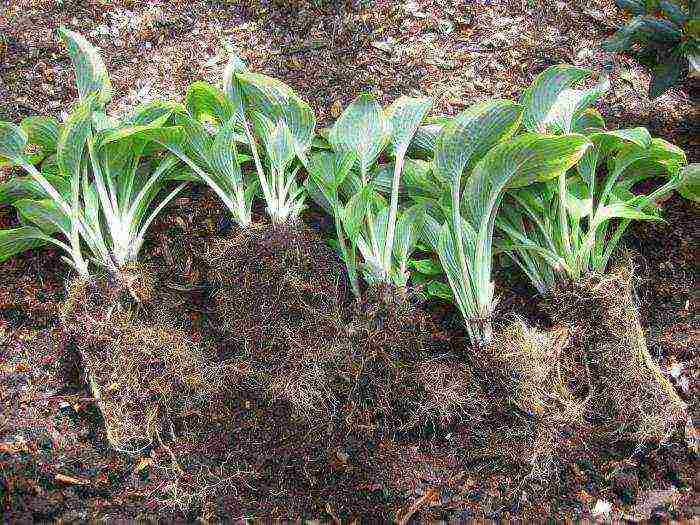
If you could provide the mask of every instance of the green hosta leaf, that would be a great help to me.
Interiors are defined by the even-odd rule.
[[[652,71],[652,78],[649,90],[649,96],[652,100],[662,95],[680,80],[684,66],[682,57],[673,55],[667,57],[664,61],[658,64]]]
[[[465,110],[444,126],[436,142],[434,158],[433,162],[435,175],[441,179],[451,184],[459,180],[464,170],[472,166],[497,143],[512,136],[517,130],[520,124],[522,113],[522,107],[508,100],[494,100],[484,103],[475,105]]]
[[[382,194],[387,195],[391,193],[394,173],[394,163],[390,164],[385,164],[377,165],[371,174],[370,179],[374,185],[376,191]]]
[[[452,117],[439,117],[427,118],[424,124],[418,127],[409,146],[409,151],[414,152],[418,155],[432,157],[434,151],[437,138],[446,124],[452,120]]]
[[[507,187],[514,188],[526,186],[535,181],[544,181],[555,178],[575,165],[592,144],[582,135],[546,136],[534,134],[525,134],[493,148],[474,169],[471,176],[466,180],[463,203],[474,228],[482,234],[486,232],[487,225],[493,220],[494,209],[501,191]]]
[[[434,218],[427,213],[424,219],[423,228],[421,234],[421,239],[426,243],[434,250],[436,250],[439,243],[439,239],[441,228],[441,224]]]
[[[95,132],[100,132],[102,131],[114,129],[119,127],[121,123],[119,119],[112,117],[101,111],[95,110],[92,115],[92,119],[93,125]]]
[[[42,231],[37,228],[29,226],[25,226],[13,229],[0,230],[0,262],[4,262],[9,259],[18,254],[41,246],[47,244],[46,236]]]
[[[242,89],[236,75],[239,73],[244,73],[248,71],[243,61],[237,55],[232,55],[229,60],[223,74],[223,91],[231,105],[232,110],[238,119],[244,118],[244,106]]]
[[[429,297],[440,299],[451,302],[455,302],[455,297],[452,291],[452,289],[449,285],[439,281],[427,281],[423,286],[424,293]]]
[[[572,132],[577,133],[586,134],[591,131],[597,129],[605,129],[605,121],[598,111],[593,108],[587,108],[577,118],[572,128]]]
[[[412,159],[408,158],[405,163],[402,175],[405,192],[411,197],[424,195],[425,196],[436,197],[445,191],[445,187],[438,182],[433,176],[431,163],[425,161]]]
[[[87,177],[83,177],[82,182],[83,212],[86,220],[96,231],[100,231],[100,207],[99,196],[94,184],[90,184]]]
[[[104,130],[98,133],[95,138],[95,148],[99,150],[112,143],[121,143],[128,151],[132,145],[132,141],[124,139],[140,139],[142,140],[148,136],[147,132],[161,127],[157,124],[152,124],[133,126],[124,126],[119,128]],[[131,153],[126,150],[125,154]]]
[[[525,109],[523,117],[524,127],[530,131],[543,132],[552,131],[560,133],[569,133],[580,116],[586,109],[610,88],[610,83],[608,78],[604,76],[596,85],[588,89],[575,89],[571,87],[579,82],[592,76],[591,71],[566,65],[551,66],[538,76],[524,94],[521,101]]]
[[[687,163],[687,159],[684,150],[673,144],[663,139],[657,137],[652,139],[649,149],[650,158],[669,167],[677,167]]]
[[[16,163],[21,160],[29,139],[26,134],[20,127],[8,122],[0,122],[0,160],[5,159],[11,163]]]
[[[192,84],[188,87],[185,99],[185,105],[190,114],[196,119],[200,121],[209,121],[220,125],[228,121],[232,114],[231,102],[228,101],[223,91],[205,82],[200,81]]]
[[[413,259],[408,264],[409,268],[416,272],[429,276],[442,275],[444,271],[440,263],[433,259],[423,259],[417,260]]]
[[[646,11],[644,1],[640,0],[615,0],[616,5],[621,9],[629,12],[635,15],[643,15]]]
[[[390,141],[395,152],[406,152],[412,139],[421,123],[431,108],[433,102],[431,98],[414,98],[403,96],[393,102],[386,110],[386,115],[390,122],[392,131]]]
[[[66,177],[79,176],[80,172],[80,165],[88,138],[92,133],[92,114],[93,98],[88,98],[79,103],[70,115],[61,129],[57,145],[57,162],[62,174]]]
[[[473,284],[469,275],[464,275],[459,260],[457,240],[448,223],[445,223],[439,230],[438,240],[436,249],[453,293],[455,301],[459,309],[469,328],[474,320],[476,306],[474,302],[472,288]],[[468,225],[461,233],[471,240],[465,244],[469,245],[473,239],[473,232]],[[473,271],[473,267],[470,267],[469,272]],[[465,250],[468,254],[471,251]],[[486,295],[491,295],[488,291]]]
[[[98,50],[93,46],[80,34],[62,27],[57,31],[67,46],[69,54],[75,70],[77,86],[80,98],[84,99],[93,93],[97,93],[97,103],[101,106],[107,105],[112,96],[112,88],[108,73]]]
[[[337,199],[334,193],[330,192],[327,188],[318,183],[315,179],[309,177],[304,184],[308,194],[315,203],[317,204],[328,214],[335,217],[335,206],[337,203]],[[341,215],[343,213],[341,209]]]
[[[651,146],[652,142],[652,138],[647,129],[642,127],[610,131],[604,131],[594,132],[588,135],[589,140],[591,140],[596,147],[601,157],[606,157],[619,150],[626,145],[631,143],[643,148],[647,148]]]
[[[57,120],[51,117],[35,116],[25,118],[21,123],[20,127],[27,135],[29,144],[36,144],[47,154],[55,151],[57,145],[59,133],[59,124]]]
[[[266,138],[265,142],[269,161],[279,172],[284,172],[293,160],[295,154],[292,134],[291,134],[284,121],[280,120],[272,129]]]
[[[389,214],[390,213],[389,206],[384,204],[377,210],[375,210],[376,215],[373,222],[371,224],[372,229],[377,243],[379,247],[385,246],[386,242],[387,229]]]
[[[187,113],[176,113],[172,116],[176,126],[161,129],[166,131],[153,130],[154,136],[158,136],[159,133],[164,133],[166,136],[160,138],[166,138],[171,141],[169,146],[175,146],[183,150],[197,162],[201,165],[205,165],[208,159],[208,155],[214,140],[204,127],[201,122],[193,118]]]
[[[0,206],[5,205],[11,205],[16,201],[22,199],[43,199],[48,197],[47,193],[38,182],[31,178],[27,177],[13,177],[0,185]],[[70,193],[70,185],[68,181],[61,177],[56,177],[52,175],[44,175],[47,180],[59,193],[65,197]]]
[[[61,209],[57,203],[50,199],[35,200],[31,199],[23,199],[15,202],[14,207],[16,208],[21,219],[36,226],[48,236],[60,230],[67,238],[71,229],[71,220]]]
[[[235,144],[237,135],[235,130],[237,122],[235,117],[231,117],[220,129],[215,138],[209,153],[209,164],[214,174],[218,175],[218,182],[228,188],[233,184],[237,185],[243,182],[243,178]]]
[[[350,198],[343,211],[341,219],[347,236],[350,242],[354,242],[357,238],[361,230],[365,216],[370,205],[370,201],[372,196],[372,188],[369,184]]]
[[[262,113],[273,121],[282,120],[288,129],[293,139],[294,148],[300,159],[305,160],[306,151],[310,148],[314,133],[316,123],[316,119],[313,111],[308,104],[300,99],[289,86],[278,80],[261,74],[244,71],[235,72],[236,82],[243,97],[243,102],[245,109]],[[230,92],[236,84],[231,84],[226,94],[231,97]]]
[[[616,202],[600,208],[596,211],[596,227],[608,220],[615,218],[619,218],[635,220],[661,220],[658,216],[649,214],[634,208],[627,203],[621,202]]]
[[[160,101],[154,101],[149,103],[143,104],[137,107],[127,121],[131,125],[135,126],[156,125],[165,125],[169,118],[176,112],[184,112],[185,108],[180,104],[172,102]]]
[[[425,206],[421,205],[414,205],[400,213],[397,221],[396,230],[396,239],[394,245],[394,255],[400,262],[402,266],[406,265],[410,256],[413,252],[419,239],[420,233],[422,232],[426,214]]]
[[[593,207],[593,199],[589,192],[588,185],[582,181],[574,179],[567,180],[566,188],[567,192],[566,199],[566,206],[570,216],[578,220],[582,219],[592,213]]]
[[[602,42],[601,46],[605,51],[612,52],[621,52],[629,50],[634,42],[638,33],[644,25],[644,16],[636,16],[609,38]]]
[[[678,190],[679,194],[685,198],[696,202],[700,202],[700,164],[696,163],[687,166],[683,171],[681,175],[681,182]]]
[[[307,168],[309,175],[317,184],[334,191],[342,184],[350,172],[355,161],[354,154],[350,153],[338,153],[326,151],[320,151],[311,156]]]
[[[332,128],[329,135],[329,141],[337,152],[353,153],[358,160],[361,172],[365,178],[385,145],[387,137],[390,131],[390,124],[380,106],[373,96],[364,93],[358,97],[345,109]]]

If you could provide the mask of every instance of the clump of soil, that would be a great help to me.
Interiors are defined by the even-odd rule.
[[[570,383],[573,377],[576,384],[571,388],[580,399],[585,395],[585,416],[600,437],[610,441],[623,440],[654,443],[667,441],[679,422],[685,419],[686,407],[649,353],[640,323],[633,288],[633,272],[628,264],[604,275],[594,275],[582,280],[561,286],[544,300],[544,307],[556,325],[566,329],[569,341],[560,355],[570,361],[562,375]],[[580,378],[586,378],[587,389]]]
[[[208,279],[212,287],[212,301],[228,355],[286,354],[312,346],[313,338],[320,336],[329,324],[335,324],[342,304],[346,301],[348,289],[344,266],[332,249],[312,230],[305,225],[257,225],[238,231],[228,238],[211,241],[203,258],[209,267]]]
[[[101,275],[86,279],[78,278],[70,284],[62,318],[64,328],[79,353],[87,382],[103,416],[109,442],[116,450],[134,453],[152,444],[164,429],[170,429],[172,416],[190,412],[203,405],[221,385],[220,368],[212,365],[206,355],[185,331],[177,326],[177,314],[167,315],[174,310],[167,307],[168,294],[160,291],[152,274],[147,267],[126,267],[119,275]]]
[[[428,428],[443,428],[460,421],[480,419],[486,410],[487,404],[481,392],[479,384],[465,360],[465,356],[452,347],[450,339],[429,315],[410,302],[409,298],[389,293],[382,286],[369,289],[364,298],[353,303],[347,328],[347,341],[343,346],[342,358],[338,372],[340,379],[336,384],[337,396],[341,401],[345,420],[350,430],[383,434]]]
[[[348,292],[344,266],[332,249],[312,230],[303,225],[275,226],[258,225],[238,231],[228,238],[208,242],[208,252],[202,258],[207,265],[214,322],[221,344],[220,357],[238,370],[244,388],[271,403],[292,403],[296,415],[308,418],[333,412],[334,402],[328,386],[332,381],[338,355],[337,347],[342,338],[344,308]]]

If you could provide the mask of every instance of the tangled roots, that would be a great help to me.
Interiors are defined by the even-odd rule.
[[[167,423],[175,416],[179,416],[203,408],[221,381],[218,369],[210,365],[204,356],[188,339],[184,333],[167,326],[133,326],[129,318],[113,318],[112,328],[91,339],[82,349],[81,354],[90,385],[103,415],[109,441],[118,450],[134,452],[150,444],[162,429],[169,429]]]
[[[166,319],[152,320],[144,308],[154,298],[155,285],[148,279],[141,280],[137,275],[135,279],[119,280],[103,276],[89,280],[80,279],[71,283],[62,318],[67,333],[75,344],[82,359],[86,377],[104,419],[108,440],[115,449],[127,452],[135,452],[151,444],[163,429],[169,429],[171,417],[195,410],[204,405],[218,390],[221,384],[221,368],[211,364],[199,347],[182,331]]]
[[[570,352],[578,354],[578,358],[589,369],[592,388],[590,397],[589,416],[607,439],[633,440],[640,442],[664,442],[684,417],[686,407],[649,353],[638,315],[633,286],[633,273],[630,265],[617,268],[609,274],[592,276],[579,282],[560,287],[546,299],[545,305],[556,324],[567,327],[571,335]]]
[[[523,321],[517,321],[508,327],[493,340],[486,350],[498,368],[503,371],[508,390],[512,392],[514,404],[524,412],[551,424],[566,423],[581,423],[586,403],[585,394],[588,388],[589,380],[585,371],[572,366],[570,357],[563,351],[568,339],[568,333],[566,329],[544,332],[528,327]]]
[[[337,397],[342,401],[346,420],[350,428],[364,428],[382,433],[390,433],[421,429],[430,425],[443,427],[460,421],[477,419],[482,416],[486,402],[470,368],[462,363],[463,358],[451,348],[449,339],[427,315],[405,298],[397,297],[378,287],[369,291],[365,299],[354,304],[338,371],[340,379],[336,384]]]

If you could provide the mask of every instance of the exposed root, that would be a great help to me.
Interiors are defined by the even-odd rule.
[[[146,307],[157,302],[155,285],[148,272],[134,269],[119,276],[104,276],[86,281],[81,279],[71,283],[62,318],[67,333],[74,342],[81,358],[87,382],[93,393],[104,419],[108,440],[115,449],[125,452],[135,453],[152,444],[159,431],[172,417],[185,414],[203,405],[221,388],[221,366],[213,366],[198,346],[180,329],[164,315],[154,321]]]
[[[342,401],[344,413],[349,429],[363,428],[370,432],[390,433],[424,429],[430,425],[444,427],[462,421],[479,419],[483,415],[486,405],[478,384],[460,355],[451,348],[449,340],[428,316],[404,297],[391,301],[385,299],[391,296],[380,288],[369,290],[366,299],[354,304],[338,373],[341,379],[335,386],[338,398]]]
[[[595,426],[597,433],[609,440],[630,440],[640,442],[665,442],[685,415],[686,407],[649,353],[639,318],[633,288],[633,274],[630,265],[625,265],[606,275],[596,275],[577,283],[562,286],[546,299],[546,307],[555,322],[567,328],[571,335],[571,343],[567,351],[575,357],[578,369],[585,366],[590,374],[591,388],[589,403],[586,412],[587,417]]]
[[[214,392],[221,388],[221,369],[211,365],[199,349],[191,343],[185,334],[168,326],[134,326],[130,318],[117,318],[113,316],[110,328],[92,337],[80,350],[87,377],[104,418],[109,442],[118,450],[134,453],[152,443],[160,428],[173,417],[183,415],[205,406]]]
[[[582,423],[587,398],[586,393],[590,381],[585,368],[578,370],[583,376],[574,377],[570,359],[562,351],[568,340],[568,333],[566,329],[544,332],[528,327],[523,321],[517,321],[508,327],[496,337],[485,351],[494,358],[494,363],[504,374],[510,390],[514,393],[513,402],[524,412],[546,421],[550,424],[565,423],[569,424]]]

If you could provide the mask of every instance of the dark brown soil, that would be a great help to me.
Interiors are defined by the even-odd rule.
[[[346,434],[334,433],[317,417],[318,430],[294,415],[291,404],[236,392],[213,395],[207,408],[175,419],[175,438],[168,436],[136,457],[115,453],[108,445],[101,416],[59,323],[70,275],[56,253],[48,249],[0,264],[0,515],[7,522],[104,519],[189,520],[236,516],[341,519],[348,521],[509,519],[535,521],[589,519],[598,500],[609,502],[615,519],[689,519],[700,515],[700,465],[679,430],[664,447],[635,447],[627,442],[583,447],[584,432],[558,427],[556,436],[538,431],[535,417],[523,410],[494,408],[479,426],[467,418],[445,422],[434,409],[435,428],[400,436],[356,428]],[[333,120],[348,101],[364,90],[372,90],[385,102],[416,91],[435,97],[437,113],[454,114],[473,102],[489,97],[516,97],[545,66],[564,61],[585,66],[611,64],[613,89],[599,107],[615,127],[642,125],[685,148],[691,161],[699,161],[693,86],[680,87],[653,102],[646,99],[649,75],[628,58],[599,53],[596,46],[618,23],[612,0],[557,2],[538,0],[494,2],[299,2],[290,7],[210,1],[156,3],[7,0],[0,8],[0,118],[14,121],[39,111],[59,115],[76,97],[68,58],[54,31],[61,24],[83,31],[102,48],[117,91],[113,111],[158,95],[181,97],[189,81],[218,79],[226,56],[222,41],[231,41],[253,68],[285,80],[312,104],[324,126]],[[698,344],[698,208],[675,196],[662,205],[668,222],[635,224],[625,239],[634,252],[641,321],[650,352],[699,423],[700,351]],[[198,258],[208,238],[236,235],[222,208],[208,191],[194,190],[171,205],[153,230],[143,259],[156,266],[160,287],[173,293],[177,323],[197,345],[211,339],[212,315],[205,267]],[[425,348],[450,360],[456,359],[474,369],[491,408],[508,401],[504,386],[481,356],[466,353],[458,316],[451,307],[437,303],[416,311],[427,332]],[[507,326],[515,313],[544,328],[550,327],[530,286],[512,269],[498,269],[497,291],[501,296],[497,324]],[[359,323],[358,339],[374,333],[371,317]],[[429,366],[432,384],[445,384],[441,366]],[[242,371],[234,366],[227,375],[227,385],[235,384]],[[14,223],[12,211],[0,210],[1,226]],[[400,411],[399,424],[418,409]],[[311,214],[304,218],[308,224],[326,221]],[[229,358],[241,350],[229,343]]]
[[[339,324],[340,309],[348,298],[348,289],[344,266],[333,251],[320,236],[305,226],[269,226],[260,224],[235,232],[226,239],[210,239],[206,246],[206,252],[199,255],[209,269],[207,279],[211,289],[211,297],[219,328],[230,355],[279,354],[283,356],[315,345],[313,338],[321,336],[328,327]]]

